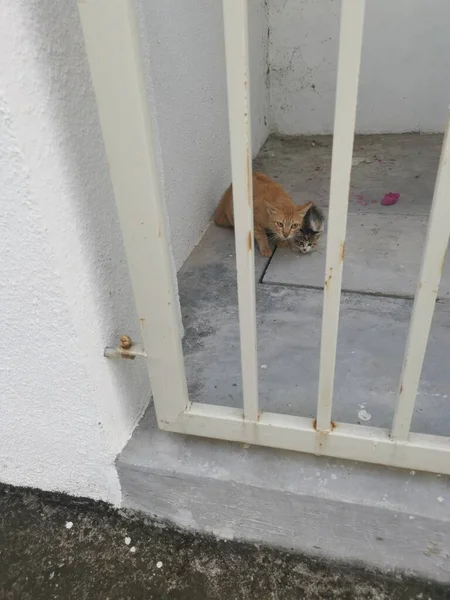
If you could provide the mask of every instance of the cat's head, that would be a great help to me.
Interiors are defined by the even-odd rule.
[[[270,228],[277,238],[284,241],[292,240],[292,239],[298,232],[301,229],[305,215],[312,205],[312,201],[300,206],[289,207],[288,209],[280,208],[268,203],[266,205],[270,223]]]
[[[306,254],[312,252],[316,247],[322,232],[314,232],[310,230],[307,231],[299,230],[296,235],[293,241],[292,248],[293,251]]]

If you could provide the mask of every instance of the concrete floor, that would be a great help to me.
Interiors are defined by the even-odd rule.
[[[442,138],[438,135],[410,135],[360,136],[356,138],[350,193],[343,284],[343,290],[388,296],[413,297],[417,283]],[[275,176],[292,194],[296,201],[311,199],[327,212],[330,166],[331,138],[269,138],[256,162],[259,168]],[[326,234],[317,252],[306,257],[281,249],[277,250],[264,277],[264,283],[276,283],[324,288]],[[443,271],[439,297],[446,298],[450,293],[450,256],[447,256]],[[381,200],[387,192],[400,192],[400,200],[395,206],[381,206]],[[293,164],[298,165],[294,172],[288,171]]]
[[[333,420],[384,427],[391,424],[412,303],[411,297],[419,268],[420,252],[432,195],[440,149],[441,135],[408,135],[357,136],[350,203],[348,263],[344,277],[344,288],[350,291],[342,295],[333,413]],[[256,255],[258,343],[260,369],[260,402],[263,410],[314,417],[316,408],[320,335],[321,327],[324,244],[314,256],[299,256],[278,249],[270,261]],[[185,332],[185,360],[191,400],[234,406],[242,406],[234,244],[233,232],[211,225],[201,242],[188,259],[178,275]],[[255,162],[255,168],[265,171],[286,187],[298,203],[312,200],[327,210],[331,138],[282,138],[270,137]],[[450,436],[449,374],[447,366],[450,306],[444,299],[450,290],[450,269],[444,273],[443,300],[437,304],[412,426],[412,431]],[[398,205],[383,208],[379,202],[390,191],[401,193]],[[390,223],[388,257],[383,239],[386,234],[387,219]]]
[[[442,600],[450,598],[450,587],[399,576],[391,577],[359,568],[298,556],[294,554],[243,543],[219,541],[211,536],[201,536],[179,531],[126,511],[117,511],[104,504],[55,494],[38,493],[27,490],[0,486],[0,597],[5,600],[239,600],[257,599],[262,600]]]
[[[343,278],[343,291],[375,295],[413,298],[415,294],[425,239],[428,217],[363,213],[349,213],[347,223],[347,232]],[[294,253],[288,249],[281,248],[277,249],[264,276],[263,283],[285,284],[323,289],[327,234],[325,232],[316,251],[306,256]],[[446,255],[439,292],[439,300],[450,298],[450,255]]]

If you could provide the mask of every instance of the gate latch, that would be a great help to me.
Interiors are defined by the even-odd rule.
[[[133,360],[138,356],[147,358],[147,354],[143,348],[138,344],[134,344],[129,335],[122,335],[120,338],[118,347],[106,347],[104,351],[104,357],[109,358],[118,358],[129,359]]]

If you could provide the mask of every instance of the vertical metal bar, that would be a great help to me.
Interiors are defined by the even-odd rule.
[[[391,438],[398,440],[406,440],[409,434],[414,407],[435,306],[444,260],[450,238],[450,110],[447,117],[447,124],[435,186],[425,245],[406,346],[403,367],[399,385],[398,400],[391,432]]]
[[[147,361],[158,420],[166,423],[174,421],[188,406],[188,396],[181,343],[177,300],[174,288],[173,274],[166,225],[166,219],[155,153],[155,139],[152,130],[141,62],[138,30],[132,0],[78,0],[79,11],[103,134],[138,314],[140,320],[145,348],[148,355]]]
[[[363,32],[365,0],[342,0],[334,129],[327,242],[322,326],[317,419],[317,431],[330,431],[331,416],[341,291],[349,192],[360,64]]]
[[[234,218],[237,272],[241,357],[244,411],[244,418],[255,422],[259,416],[255,285],[253,218],[252,163],[250,113],[250,91],[248,45],[248,11],[247,0],[223,0],[229,122],[232,172]]]

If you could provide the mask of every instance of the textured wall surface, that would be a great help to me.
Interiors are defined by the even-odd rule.
[[[102,349],[124,331],[139,337],[128,275],[78,17],[76,3],[51,0],[1,0],[0,5],[0,188],[2,193],[0,304],[1,353],[0,386],[0,481],[62,491],[120,502],[120,488],[113,460],[138,422],[149,398],[149,383],[143,361],[106,361]]]
[[[152,80],[150,94],[154,103],[154,112],[160,139],[163,188],[166,200],[176,269],[180,267],[192,249],[198,242],[210,222],[214,209],[231,178],[226,89],[226,79],[222,3],[193,0],[188,3],[171,0],[150,3],[138,0],[138,13],[140,17],[143,50],[148,78]],[[249,17],[253,144],[253,154],[257,153],[268,134],[268,89],[266,83],[267,57],[267,10],[263,0],[251,0]]]
[[[0,185],[4,209],[0,226],[2,365],[0,372],[0,481],[62,491],[120,502],[120,488],[113,460],[128,439],[148,403],[150,392],[144,361],[106,361],[102,349],[124,332],[140,339],[128,273],[75,0],[62,3],[51,0],[0,0]],[[145,57],[149,82],[149,97],[160,139],[159,160],[170,223],[175,264],[178,269],[201,236],[230,177],[222,11],[220,3],[206,4],[198,1],[195,7],[176,2],[141,4],[140,9]],[[267,135],[268,90],[265,77],[267,52],[267,8],[262,0],[251,5],[251,75],[253,91],[254,150],[255,154]]]
[[[450,17],[450,3],[445,0],[367,0],[356,130],[361,133],[421,131],[426,132],[440,132],[444,129],[446,111],[450,98],[450,37],[447,30]],[[331,133],[333,125],[340,5],[340,0],[269,0],[269,22],[270,102],[271,124],[274,130],[284,134]]]

